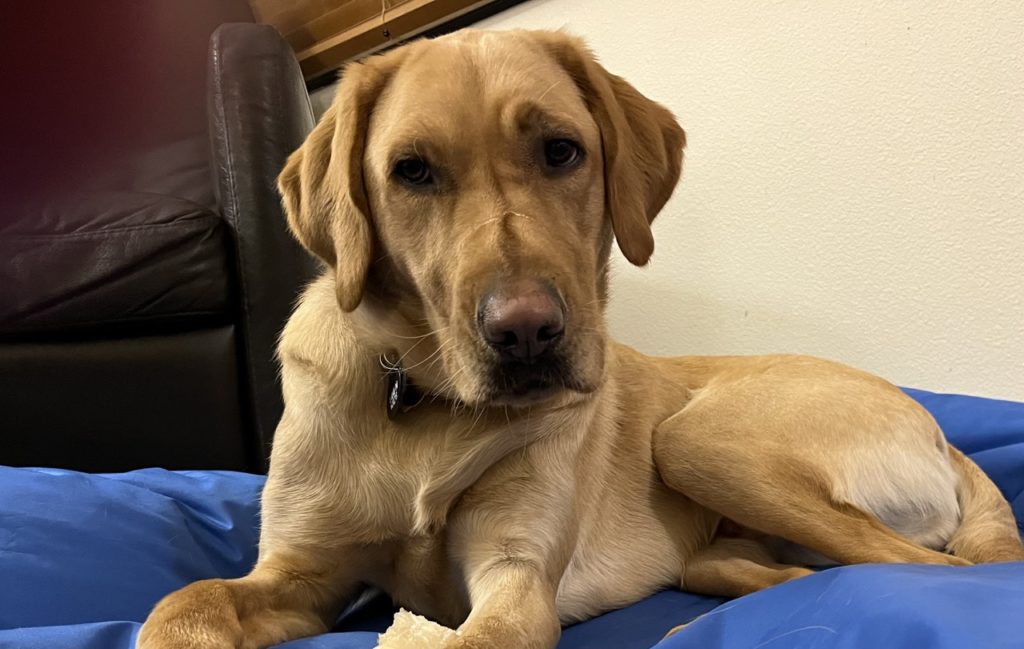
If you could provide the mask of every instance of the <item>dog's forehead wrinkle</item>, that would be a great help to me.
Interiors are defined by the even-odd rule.
[[[430,91],[434,97],[457,97],[459,105],[466,106],[466,94],[474,95],[480,102],[476,106],[494,102],[505,103],[515,97],[532,97],[539,101],[547,98],[555,89],[575,86],[568,74],[559,64],[537,47],[523,47],[523,36],[512,32],[482,32],[452,39],[446,37],[432,42],[409,70],[411,81],[423,91]],[[578,93],[564,93],[574,98]],[[438,69],[444,70],[444,74],[437,74]]]

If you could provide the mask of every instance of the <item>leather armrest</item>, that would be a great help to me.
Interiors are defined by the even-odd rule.
[[[263,446],[264,463],[283,407],[275,350],[278,337],[303,285],[317,273],[318,263],[298,245],[288,231],[275,180],[289,154],[300,146],[315,122],[303,78],[293,52],[273,27],[247,23],[231,23],[220,26],[212,35],[208,65],[207,94],[216,191],[221,212],[233,231],[240,298],[241,355],[246,366],[241,369],[250,384],[253,403],[249,404],[253,426]]]

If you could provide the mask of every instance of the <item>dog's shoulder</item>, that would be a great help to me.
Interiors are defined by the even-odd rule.
[[[310,401],[339,392],[352,396],[364,397],[374,380],[379,379],[376,355],[361,344],[351,317],[340,309],[335,295],[333,278],[329,272],[312,282],[303,292],[294,311],[282,331],[277,351],[286,403],[313,405]]]
[[[308,285],[299,297],[296,307],[286,324],[280,337],[278,351],[282,362],[286,364],[288,357],[294,355],[305,356],[311,353],[320,353],[332,345],[327,341],[351,337],[351,327],[346,323],[335,296],[333,280],[329,272],[323,274]]]

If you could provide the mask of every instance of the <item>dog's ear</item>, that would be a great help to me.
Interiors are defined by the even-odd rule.
[[[626,81],[603,68],[581,40],[561,32],[536,32],[536,37],[574,80],[600,129],[604,158],[606,208],[618,244],[625,257],[636,266],[646,265],[653,252],[654,244],[651,223],[673,193],[681,172],[685,133],[669,110],[644,96]]]
[[[368,198],[364,183],[363,160],[369,116],[376,101],[402,57],[392,54],[349,65],[343,72],[334,101],[301,147],[290,156],[277,180],[290,228],[300,243],[330,266],[335,274],[337,300],[345,312],[353,311],[361,301],[373,253],[374,237]]]

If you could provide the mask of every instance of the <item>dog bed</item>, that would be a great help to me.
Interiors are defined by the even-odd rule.
[[[242,576],[254,563],[258,538],[258,503],[263,477],[229,472],[170,472],[152,469],[121,474],[93,475],[50,469],[0,468],[0,648],[127,649],[132,647],[140,624],[159,597],[198,578]],[[616,649],[661,649],[906,648],[1024,647],[1024,562],[960,568],[901,565],[869,565],[835,568],[730,602],[671,590],[565,630],[559,648]],[[1024,404],[907,390],[935,415],[951,441],[971,456],[993,478],[1011,502],[1019,524],[1024,518]],[[280,645],[292,649],[371,649],[394,611],[384,598],[368,596],[342,616],[335,633]],[[673,637],[657,644],[670,627],[696,620]]]

